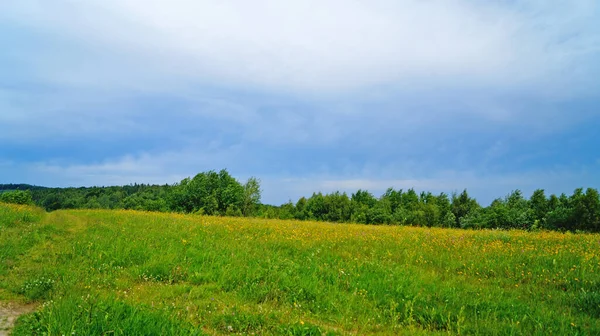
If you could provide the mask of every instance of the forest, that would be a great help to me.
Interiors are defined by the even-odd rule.
[[[488,206],[483,206],[465,190],[460,193],[434,195],[430,192],[418,192],[413,189],[403,190],[388,189],[380,198],[365,190],[359,190],[349,195],[340,191],[327,194],[319,193],[277,206],[260,203],[261,195],[260,180],[253,177],[242,183],[231,176],[227,170],[203,172],[174,184],[156,185],[139,184],[105,187],[49,188],[20,184],[0,184],[0,202],[22,204],[35,204],[49,211],[64,209],[127,209],[149,211],[188,213],[223,216],[236,216],[323,221],[341,223],[381,224],[474,229],[508,229],[600,232],[600,196],[596,188],[578,188],[570,195],[547,195],[543,189],[538,189],[528,198],[518,189],[504,197],[496,199]]]

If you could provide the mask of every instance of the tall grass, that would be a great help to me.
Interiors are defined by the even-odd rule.
[[[46,240],[55,229],[52,225],[41,224],[45,218],[45,212],[40,208],[29,206],[8,204],[0,203],[0,299],[9,294],[2,291],[3,285],[6,278],[2,278],[17,261],[18,257],[24,254],[31,248],[37,244]]]
[[[0,229],[14,227],[23,224],[33,223],[41,221],[45,214],[43,210],[39,208],[30,206],[0,203]]]
[[[82,297],[67,296],[56,302],[52,301],[46,302],[40,311],[23,317],[12,334],[19,335],[140,335],[157,336],[174,334],[183,335],[203,335],[201,331],[195,329],[190,323],[171,319],[166,312],[149,310],[142,305],[131,305],[114,299],[100,300],[92,299],[88,296]]]
[[[600,235],[512,231],[476,231],[372,226],[235,218],[227,218],[119,211],[80,211],[58,211],[44,216],[36,232],[52,227],[25,252],[16,254],[12,263],[0,277],[0,289],[32,301],[48,302],[37,313],[20,319],[15,335],[37,332],[92,334],[108,332],[127,334],[253,334],[319,335],[324,334],[473,334],[493,335],[516,334],[600,334]],[[14,235],[0,235],[0,244],[17,244],[24,238]],[[18,231],[21,225],[9,229]]]

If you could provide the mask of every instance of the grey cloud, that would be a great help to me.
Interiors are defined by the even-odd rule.
[[[81,45],[92,46],[97,53],[109,55],[106,60],[100,59],[92,66],[82,61],[51,71],[51,78],[72,83],[98,85],[106,81],[112,84],[168,89],[169,84],[181,79],[199,82],[217,82],[235,86],[249,86],[271,90],[311,93],[337,91],[395,82],[451,84],[458,79],[461,85],[515,87],[547,86],[549,79],[560,83],[565,71],[578,62],[581,53],[597,53],[597,50],[579,48],[580,52],[573,52],[574,47],[598,39],[599,29],[590,29],[598,8],[590,1],[535,1],[525,1],[513,3],[460,1],[391,1],[351,2],[338,0],[320,1],[208,1],[176,0],[172,1],[110,0],[78,2],[66,0],[52,2],[24,0],[3,5],[3,11],[14,16],[13,20],[56,35],[77,40]],[[129,75],[126,79],[118,73],[126,66]],[[572,33],[566,43],[564,33]]]

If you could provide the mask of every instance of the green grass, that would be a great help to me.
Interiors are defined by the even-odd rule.
[[[255,219],[208,217],[126,211],[59,211],[46,214],[35,208],[0,205],[0,299],[39,302],[43,304],[37,312],[20,318],[14,331],[15,335],[106,334],[126,335],[261,334],[289,335],[402,334],[467,334],[600,335],[600,235],[510,231],[477,231],[335,224]]]

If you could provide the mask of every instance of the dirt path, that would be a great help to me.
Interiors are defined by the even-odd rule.
[[[9,335],[14,323],[19,316],[34,311],[36,306],[32,305],[25,305],[21,304],[0,302],[0,336],[5,336]]]

